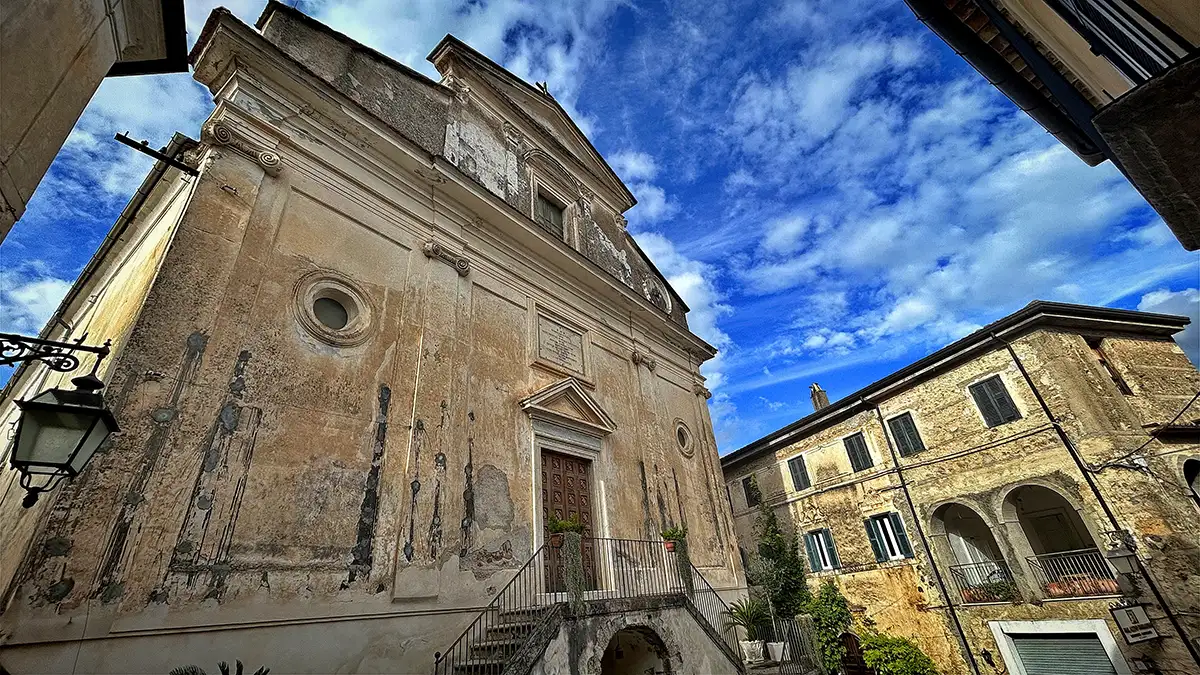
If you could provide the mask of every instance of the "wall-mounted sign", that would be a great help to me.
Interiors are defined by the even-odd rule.
[[[1111,608],[1112,615],[1128,644],[1133,644],[1157,638],[1159,635],[1151,623],[1146,611],[1142,605],[1131,605]]]
[[[566,326],[544,315],[539,314],[537,326],[537,357],[576,373],[585,374],[583,336],[580,332]]]

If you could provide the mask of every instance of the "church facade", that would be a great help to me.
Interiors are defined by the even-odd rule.
[[[691,562],[718,593],[735,594],[744,583],[699,368],[716,350],[688,331],[687,307],[624,229],[634,198],[546,89],[527,84],[449,35],[429,56],[443,77],[435,82],[274,1],[253,28],[217,9],[192,50],[195,78],[211,90],[216,104],[197,141],[178,135],[167,151],[196,174],[159,162],[42,335],[52,339],[113,339],[114,354],[99,369],[122,430],[79,477],[26,510],[7,464],[0,508],[0,589],[4,589],[0,661],[9,672],[161,673],[193,663],[212,671],[220,659],[283,672],[424,672],[545,542],[547,519],[579,519],[587,537],[660,542],[664,527],[687,526]],[[60,375],[32,365],[17,372],[0,403],[3,423],[16,419],[13,403],[59,383]],[[683,653],[694,636],[678,627],[658,642]]]

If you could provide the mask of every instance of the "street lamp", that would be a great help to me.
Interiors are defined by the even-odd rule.
[[[51,388],[29,399],[15,402],[21,412],[16,429],[10,463],[20,474],[20,484],[27,492],[22,503],[25,508],[33,507],[41,493],[53,489],[64,478],[72,478],[79,474],[103,442],[119,428],[112,413],[105,408],[103,397],[99,392],[105,385],[95,374],[101,360],[110,353],[108,341],[101,348],[82,345],[82,338],[74,343],[62,343],[0,333],[0,365],[39,360],[58,372],[67,372],[78,366],[78,358],[70,351],[85,351],[97,354],[91,373],[72,379],[75,389]]]

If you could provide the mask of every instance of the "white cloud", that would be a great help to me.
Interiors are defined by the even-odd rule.
[[[670,240],[658,233],[645,232],[635,235],[639,245],[652,260],[671,285],[689,307],[688,322],[691,331],[718,349],[718,356],[702,365],[702,372],[707,379],[708,388],[715,391],[723,385],[725,378],[721,365],[726,356],[726,352],[734,348],[734,343],[727,333],[719,327],[718,320],[732,312],[732,308],[724,302],[723,295],[716,286],[717,271],[712,265],[691,259],[681,254]]]
[[[658,173],[658,165],[654,158],[647,153],[633,150],[623,150],[613,155],[608,161],[617,173],[624,181],[649,181],[654,179]]]
[[[1139,311],[1186,316],[1191,319],[1191,323],[1182,331],[1173,337],[1195,365],[1200,368],[1200,289],[1189,288],[1173,292],[1165,288],[1153,291],[1142,296],[1137,306]]]
[[[14,270],[0,271],[0,332],[36,335],[41,331],[71,286],[69,281],[45,275],[45,270],[36,265],[24,266],[23,271],[30,274],[21,274]]]

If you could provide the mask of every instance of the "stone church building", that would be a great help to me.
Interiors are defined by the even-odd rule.
[[[739,668],[715,616],[744,583],[699,368],[715,350],[688,330],[686,305],[627,233],[622,213],[636,203],[631,193],[545,88],[531,86],[449,35],[428,56],[442,77],[432,80],[274,1],[252,28],[224,10],[214,11],[191,53],[195,78],[212,92],[216,107],[195,141],[179,134],[165,152],[195,172],[159,161],[41,335],[51,340],[113,341],[113,354],[101,366],[106,398],[122,429],[81,474],[26,510],[5,452],[0,482],[0,665],[10,673],[162,673],[190,664],[215,673],[218,660],[287,673],[433,672],[436,659],[483,619],[522,569],[540,571],[549,516],[583,521],[589,641],[578,645],[563,621],[538,624],[545,640],[528,663],[537,672],[600,672],[609,642],[628,637],[624,651],[676,672],[732,672]],[[694,600],[643,607],[619,592],[638,559],[661,567],[661,529],[686,525],[691,565],[674,568]],[[18,417],[14,404],[71,377],[32,364],[17,371],[0,402],[3,429]],[[489,640],[470,643],[471,658],[487,666],[528,645],[488,624]],[[528,612],[562,590],[534,574]]]

